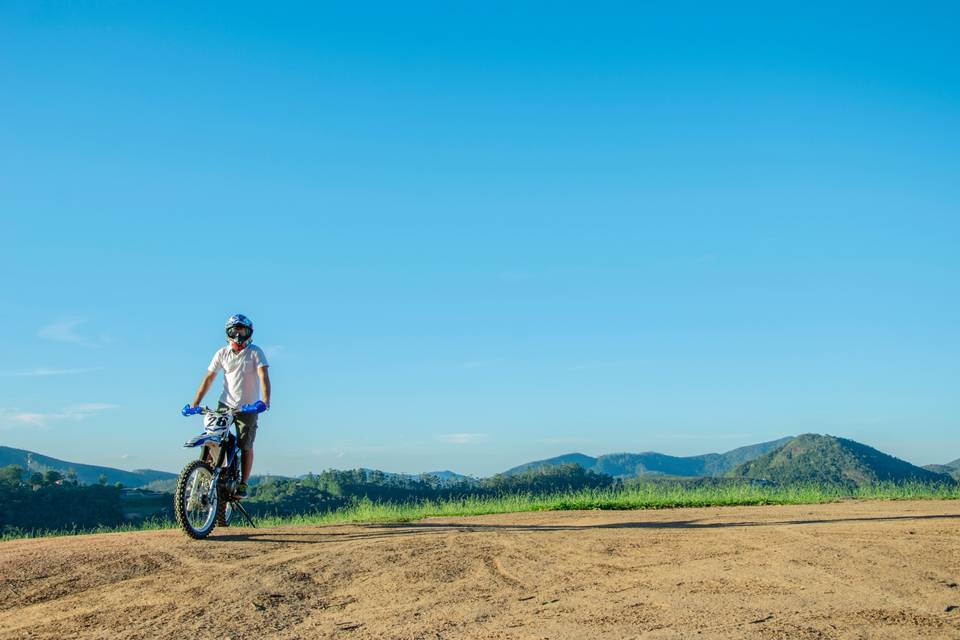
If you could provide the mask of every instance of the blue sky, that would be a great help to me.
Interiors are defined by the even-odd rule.
[[[960,458],[960,199],[960,59],[954,6],[939,4],[776,7],[761,3],[651,3],[345,4],[46,3],[0,3],[0,273],[0,320],[5,346],[0,372],[0,443],[86,463],[177,470],[190,455],[179,447],[200,425],[177,412],[190,399],[232,313],[250,315],[273,367],[274,405],[258,436],[256,472],[291,473],[361,466],[412,472],[447,468],[480,476],[553,454],[656,450],[679,455],[706,453],[808,431],[851,437],[919,464]]]

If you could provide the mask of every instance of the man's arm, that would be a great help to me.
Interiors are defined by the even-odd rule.
[[[216,371],[208,371],[203,378],[191,405],[193,407],[197,407],[200,403],[212,384],[216,376]]]
[[[269,409],[270,404],[271,386],[268,371],[269,366],[262,366],[258,368],[258,373],[260,381],[261,393],[264,402]]]

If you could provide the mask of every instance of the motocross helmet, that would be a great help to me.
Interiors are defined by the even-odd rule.
[[[243,349],[248,345],[252,337],[253,331],[253,324],[251,320],[242,314],[235,314],[230,317],[225,324],[225,329],[228,340],[238,349]]]

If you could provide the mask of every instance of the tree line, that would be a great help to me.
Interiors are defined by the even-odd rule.
[[[620,487],[621,482],[607,475],[594,473],[576,464],[571,463],[532,469],[512,475],[499,474],[485,479],[461,478],[449,481],[427,474],[415,477],[385,473],[377,470],[354,469],[345,471],[329,470],[295,479],[272,477],[266,478],[251,488],[250,496],[244,503],[248,510],[257,515],[288,515],[331,511],[361,500],[388,503],[413,503],[471,497],[482,497],[523,493],[532,494],[549,494],[587,489],[604,489]]]
[[[365,500],[388,503],[413,503],[466,497],[517,494],[549,494],[591,488],[597,489],[619,487],[621,483],[609,476],[588,471],[574,463],[535,469],[512,475],[498,475],[483,479],[462,478],[454,480],[445,480],[432,475],[413,477],[360,469],[344,471],[330,470],[297,478],[266,477],[253,486],[244,504],[252,514],[281,516],[332,511]],[[120,484],[108,485],[104,476],[97,485],[81,485],[74,474],[51,471],[30,473],[18,464],[0,468],[0,533],[39,530],[68,530],[118,526],[126,521]],[[168,517],[169,507],[155,514],[160,518]]]
[[[15,533],[19,531],[84,529],[102,526],[114,527],[124,522],[120,485],[107,486],[104,477],[98,485],[82,485],[77,481],[75,473],[63,474],[55,470],[28,474],[27,470],[17,464],[0,468],[0,533]]]

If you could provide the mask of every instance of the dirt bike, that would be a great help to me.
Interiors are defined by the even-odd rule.
[[[174,509],[177,522],[188,536],[195,539],[205,539],[217,525],[229,526],[235,511],[241,512],[251,526],[255,525],[235,494],[236,488],[241,479],[239,439],[231,430],[237,413],[255,412],[259,413],[266,410],[266,405],[261,401],[238,408],[213,410],[206,407],[192,407],[185,405],[181,412],[183,416],[204,415],[204,433],[188,440],[183,446],[187,448],[201,447],[200,458],[189,462],[180,473],[174,497]]]

